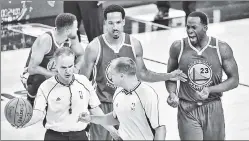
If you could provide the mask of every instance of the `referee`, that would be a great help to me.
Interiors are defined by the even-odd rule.
[[[116,91],[113,98],[113,112],[105,115],[97,116],[95,115],[89,116],[89,114],[82,114],[79,121],[88,122],[92,122],[96,124],[107,125],[120,125],[118,131],[120,137],[124,140],[165,140],[166,132],[166,113],[165,108],[166,104],[158,95],[153,88],[146,84],[138,80],[136,76],[136,67],[135,63],[131,58],[125,57],[119,57],[121,58],[114,59],[107,70],[108,74],[108,77],[110,77],[112,82],[115,86],[119,87]]]
[[[44,140],[88,140],[85,129],[88,123],[78,122],[78,118],[82,112],[91,112],[92,114],[103,115],[103,111],[99,108],[100,102],[91,83],[85,76],[76,74],[73,73],[75,55],[71,48],[63,47],[58,49],[55,53],[56,68],[58,72],[58,74],[44,81],[40,86],[34,104],[33,115],[30,121],[22,127],[26,127],[36,123],[42,120],[47,131],[46,131]],[[111,132],[116,134],[116,128],[109,126],[104,127]]]

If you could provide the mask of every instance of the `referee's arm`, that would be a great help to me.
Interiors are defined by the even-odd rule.
[[[35,99],[34,107],[33,112],[33,114],[31,120],[21,128],[24,128],[31,125],[35,124],[44,119],[46,112],[45,107],[46,109],[47,104],[47,100],[46,99],[43,91],[41,87],[38,90],[37,95]]]

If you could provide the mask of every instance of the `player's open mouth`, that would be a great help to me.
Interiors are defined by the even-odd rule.
[[[196,36],[189,36],[189,38],[192,42],[192,40],[196,40]]]

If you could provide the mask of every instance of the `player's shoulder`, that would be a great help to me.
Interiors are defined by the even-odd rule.
[[[44,42],[48,42],[52,41],[52,38],[47,32],[43,34],[38,37],[39,40],[43,42],[44,40]]]
[[[232,49],[227,42],[220,40],[218,40],[218,46],[220,53],[220,54],[222,58],[226,58],[226,56],[231,56],[233,53]]]
[[[51,47],[52,43],[52,37],[47,33],[45,33],[43,34],[38,37],[37,38],[35,42],[32,47],[33,51],[34,49],[37,50],[38,50],[42,52],[42,51],[47,52],[47,50]]]
[[[180,52],[182,42],[184,39],[180,40],[176,40],[172,43],[171,48],[172,49],[179,50]]]
[[[86,55],[91,55],[89,54],[96,56],[96,58],[99,51],[99,49],[101,45],[99,39],[99,37],[95,37],[87,46],[85,52],[86,53],[88,54]]]
[[[95,47],[100,45],[99,37],[103,35],[101,35],[96,37],[87,45],[93,48],[95,48]]]
[[[129,35],[131,42],[134,46],[141,45],[141,43],[137,38],[132,35]]]

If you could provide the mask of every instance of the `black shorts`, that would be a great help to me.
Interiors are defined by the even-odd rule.
[[[46,77],[44,75],[36,74],[35,75],[31,75],[28,77],[27,84],[28,92],[30,97],[35,98],[35,97],[37,93],[38,89],[42,83],[46,80]]]
[[[88,140],[88,138],[85,131],[83,130],[84,131],[68,132],[59,132],[48,129],[45,134],[44,140]]]

